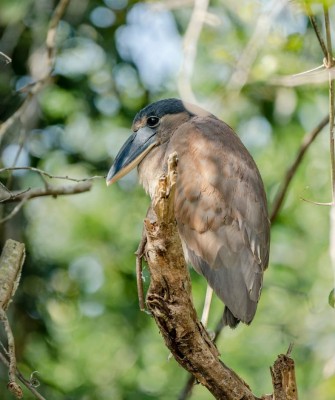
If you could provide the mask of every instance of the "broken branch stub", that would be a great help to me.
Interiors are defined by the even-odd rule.
[[[7,239],[0,258],[0,306],[4,311],[7,310],[9,304],[11,300],[15,293],[18,286],[25,257],[25,244],[15,241],[11,239]]]

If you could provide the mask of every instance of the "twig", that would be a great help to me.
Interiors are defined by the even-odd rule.
[[[31,100],[35,93],[39,92],[44,85],[44,80],[40,80],[34,85],[32,90],[27,94],[27,96],[24,101],[16,112],[9,117],[6,121],[1,124],[0,125],[0,140],[1,140],[3,136],[11,127],[15,122],[18,118],[19,119],[24,112],[27,106]]]
[[[39,400],[46,400],[36,389],[30,380],[25,379],[21,372],[20,372],[17,368],[15,373],[17,378],[26,386],[28,390],[30,390],[33,395]],[[9,362],[4,355],[0,352],[0,360],[5,366],[9,367]]]
[[[7,187],[0,183],[1,188],[7,193],[7,197],[3,197],[1,191],[0,192],[0,203],[11,202],[15,201],[16,198],[23,195],[31,190],[31,188],[27,188],[27,189],[21,191],[11,192]]]
[[[15,216],[21,209],[28,199],[29,198],[23,198],[18,205],[16,205],[12,211],[5,217],[0,220],[0,224],[2,224],[6,222]]]
[[[89,181],[87,182],[82,182],[75,185],[58,186],[54,186],[48,185],[48,187],[30,189],[26,191],[17,192],[13,192],[11,197],[2,198],[0,193],[0,202],[4,203],[21,202],[24,200],[28,200],[33,198],[47,196],[51,196],[56,197],[60,195],[70,195],[82,193],[90,190],[93,184]]]
[[[319,202],[304,198],[301,197],[300,199],[305,202],[315,205],[320,206],[324,206],[328,207],[334,205],[334,203],[332,202]]]
[[[20,131],[20,134],[18,142],[18,148],[15,155],[12,165],[12,167],[15,167],[21,153],[22,152],[26,137],[24,128],[23,130],[22,128]],[[7,188],[10,188],[12,184],[12,178],[13,178],[12,174],[9,174],[6,183]]]
[[[29,171],[36,172],[47,177],[51,179],[55,179],[66,180],[77,182],[82,182],[91,181],[95,179],[104,179],[107,177],[105,176],[98,175],[94,176],[85,178],[79,178],[81,179],[74,178],[67,176],[56,176],[49,173],[43,170],[34,167],[26,166],[24,167],[15,167],[1,168],[0,170],[0,174],[4,172],[11,171],[16,171],[25,170]]]
[[[315,17],[308,2],[306,0],[305,2],[305,6],[306,14],[307,14],[309,18],[316,35],[325,58],[326,56],[327,58],[327,48],[324,42],[321,34]]]
[[[197,51],[197,45],[205,20],[209,2],[209,0],[195,0],[191,18],[184,36],[183,42],[184,48],[184,54],[181,68],[178,79],[178,90],[182,99],[192,102],[197,103],[196,97],[193,91],[191,82]]]
[[[193,375],[192,374],[188,374],[187,380],[178,397],[178,400],[185,400],[191,397],[194,386],[196,382],[196,381]]]
[[[53,67],[56,49],[56,34],[58,25],[61,19],[65,12],[70,0],[60,0],[56,8],[50,21],[46,39],[46,44],[48,60],[50,70],[50,74]]]
[[[4,58],[5,63],[8,64],[12,62],[12,59],[4,53],[2,52],[0,52],[0,56]]]
[[[334,132],[334,82],[333,77],[329,73],[329,123],[330,145],[331,169],[331,177],[332,185],[331,183],[332,193],[332,201],[334,204],[335,198],[335,169]],[[326,65],[327,69],[331,69],[334,65],[334,60],[332,54],[332,49],[331,32],[329,16],[328,7],[324,3],[323,7],[324,11],[325,24],[327,43],[327,48]]]
[[[55,187],[48,185],[47,187],[41,188],[30,189],[26,191],[15,193],[11,196],[0,200],[0,202],[4,203],[19,202],[9,214],[0,220],[0,224],[5,222],[9,220],[15,216],[21,209],[25,203],[29,200],[33,198],[47,196],[52,196],[54,197],[66,195],[70,195],[82,193],[90,190],[92,186],[92,182],[83,182],[75,185],[71,185],[60,187]]]
[[[259,52],[262,48],[270,30],[272,27],[273,21],[282,10],[287,3],[288,0],[273,0],[271,6],[269,7],[270,11],[264,12],[258,19],[255,25],[255,28],[247,44],[237,62],[234,71],[226,85],[226,90],[234,89],[234,91],[239,92],[247,82],[251,68]]]
[[[16,398],[20,399],[23,397],[23,393],[21,387],[17,384],[15,379],[16,375],[16,364],[15,347],[15,343],[13,333],[10,326],[7,316],[4,310],[0,307],[0,320],[3,324],[7,338],[8,349],[7,351],[9,358],[9,364],[8,371],[9,381],[7,386],[8,390],[14,394]]]
[[[45,76],[40,79],[32,85],[29,86],[29,90],[26,97],[24,101],[16,112],[9,118],[5,122],[0,125],[0,140],[7,131],[13,125],[15,121],[21,117],[30,102],[35,95],[40,92],[43,87],[51,80],[51,75],[53,68],[54,63],[56,30],[61,18],[64,14],[67,6],[69,4],[69,0],[60,0],[58,5],[55,10],[51,19],[46,37],[47,59],[48,67]]]
[[[275,221],[282,206],[289,186],[296,172],[304,157],[307,150],[324,127],[328,124],[329,120],[329,116],[325,116],[320,122],[313,130],[305,135],[303,139],[295,159],[291,165],[286,171],[283,183],[275,198],[273,202],[272,209],[270,215],[270,219],[272,223]]]

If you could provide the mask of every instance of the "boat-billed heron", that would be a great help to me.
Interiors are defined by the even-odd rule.
[[[168,155],[176,151],[178,156],[178,173],[175,196],[175,216],[186,260],[191,263],[196,271],[205,277],[216,294],[225,303],[224,324],[234,327],[241,321],[250,324],[255,314],[262,287],[263,273],[268,264],[269,252],[270,223],[268,216],[266,197],[261,177],[255,162],[239,138],[229,126],[205,110],[177,99],[166,99],[151,104],[140,111],[135,117],[132,127],[133,132],[119,152],[107,176],[107,184],[114,183],[137,166],[140,181],[152,199],[158,182],[162,174],[166,172]]]

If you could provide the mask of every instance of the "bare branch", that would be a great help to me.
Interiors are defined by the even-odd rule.
[[[16,206],[14,208],[8,215],[0,220],[0,224],[7,222],[9,220],[15,216],[21,209],[28,199],[27,198],[23,198],[20,203]]]
[[[92,182],[88,181],[86,182],[82,182],[74,185],[60,186],[52,186],[48,185],[47,187],[30,189],[26,191],[16,192],[12,192],[12,194],[8,199],[8,195],[2,198],[0,192],[0,202],[5,203],[20,202],[32,199],[37,197],[50,196],[56,197],[62,195],[70,195],[82,193],[90,190],[92,186]]]
[[[51,73],[54,63],[56,44],[56,34],[58,25],[61,19],[65,12],[70,0],[60,0],[56,8],[50,21],[46,39],[46,43],[49,67]]]
[[[14,338],[6,313],[9,304],[18,286],[25,257],[25,245],[10,239],[6,241],[0,259],[0,320],[3,324],[7,338],[8,348],[6,351],[9,359],[9,378],[8,389],[19,399],[23,397],[23,393],[21,388],[16,382],[15,378],[16,374],[16,367],[15,344]]]
[[[253,32],[248,43],[237,61],[235,69],[226,86],[226,90],[232,89],[237,92],[239,92],[247,82],[251,68],[259,52],[262,48],[272,26],[273,21],[282,10],[287,3],[288,0],[273,0],[271,6],[269,7],[270,11],[264,12],[258,19]]]
[[[56,176],[49,173],[43,170],[34,167],[26,166],[24,167],[12,167],[4,168],[0,169],[0,174],[3,172],[12,171],[16,171],[25,170],[40,173],[38,174],[43,175],[51,179],[56,179],[72,181],[77,182],[82,182],[91,181],[95,179],[104,179],[107,177],[105,176],[98,175],[94,176],[85,178],[79,178],[81,179],[74,178],[67,176]]]
[[[39,400],[46,400],[36,389],[32,381],[30,380],[25,379],[24,377],[18,369],[17,368],[15,373],[17,378],[26,386],[28,390],[30,390],[33,395]],[[9,362],[5,356],[0,352],[0,360],[5,366],[9,367]]]
[[[178,89],[181,99],[192,102],[197,103],[196,97],[193,91],[191,82],[197,51],[197,45],[205,20],[208,8],[209,0],[195,0],[191,18],[184,36],[183,42],[184,50],[184,55],[182,64],[178,79]]]
[[[334,78],[335,74],[335,69],[334,67],[327,69],[324,64],[310,70],[306,71],[296,74],[285,76],[275,77],[271,79],[270,84],[274,85],[278,85],[290,87],[294,87],[309,84],[307,85],[315,84],[319,84],[328,81],[330,76]]]
[[[316,35],[323,53],[325,58],[326,56],[327,58],[327,48],[324,42],[317,23],[315,16],[314,16],[311,8],[309,3],[305,1],[305,6],[306,14],[307,14],[309,18]]]
[[[8,64],[12,62],[12,59],[4,53],[2,52],[0,52],[0,55],[2,59],[3,57],[5,64]]]
[[[39,173],[41,177],[45,176],[51,179],[61,179],[78,182],[76,185],[56,186],[49,185],[45,180],[43,180],[45,184],[43,188],[35,188],[12,192],[3,185],[1,184],[3,191],[0,191],[0,203],[6,204],[7,203],[19,202],[19,204],[6,216],[0,220],[0,224],[9,220],[16,215],[27,201],[33,198],[47,196],[51,196],[56,197],[60,195],[70,195],[82,193],[90,190],[92,186],[92,180],[94,179],[105,178],[101,176],[96,176],[80,179],[73,178],[66,176],[55,176],[37,168],[31,167],[12,167],[0,169],[0,173],[17,170],[27,170]]]
[[[15,121],[21,117],[34,96],[41,91],[44,86],[52,79],[51,75],[53,68],[54,63],[55,47],[56,43],[55,42],[56,31],[61,18],[64,14],[67,6],[70,0],[60,0],[58,5],[55,10],[51,19],[46,37],[46,42],[48,65],[48,69],[45,76],[36,82],[32,84],[27,87],[27,96],[24,101],[21,105],[19,109],[9,118],[5,122],[0,125],[0,140],[7,131],[15,122]]]
[[[331,169],[331,185],[332,199],[333,205],[335,200],[335,147],[334,134],[334,82],[333,78],[331,74],[329,74],[329,129],[330,147]],[[334,61],[332,53],[332,49],[331,30],[329,16],[328,7],[324,4],[324,13],[326,33],[327,43],[327,48],[326,67],[330,70],[334,65]]]
[[[295,159],[291,165],[287,170],[281,188],[278,192],[275,198],[272,206],[272,210],[270,215],[270,219],[272,223],[275,221],[282,206],[290,184],[296,172],[304,157],[307,150],[321,131],[327,125],[329,121],[329,117],[325,116],[321,121],[313,130],[305,135],[302,142]]]

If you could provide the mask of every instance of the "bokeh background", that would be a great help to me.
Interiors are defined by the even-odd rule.
[[[36,167],[58,176],[69,176],[77,179],[106,174],[114,157],[130,132],[131,122],[136,112],[150,102],[161,98],[187,96],[213,112],[236,130],[258,163],[266,187],[270,209],[288,167],[294,159],[304,135],[315,127],[328,112],[328,81],[313,83],[308,75],[303,85],[293,86],[280,78],[322,65],[323,54],[300,1],[211,0],[199,38],[184,40],[194,5],[193,1],[71,0],[57,30],[57,51],[52,79],[30,102],[25,112],[1,138],[1,167],[22,166]],[[40,383],[39,392],[48,399],[117,400],[176,399],[188,375],[171,359],[153,320],[138,309],[134,253],[138,244],[149,199],[139,186],[134,172],[108,189],[103,178],[94,179],[92,189],[86,193],[70,196],[46,197],[30,200],[17,215],[0,225],[1,242],[11,238],[26,243],[27,256],[19,289],[11,306],[9,314],[16,341],[18,366],[27,378],[35,370]],[[328,303],[328,296],[335,283],[329,252],[330,209],[301,200],[328,202],[331,197],[329,150],[329,132],[325,129],[312,145],[293,180],[281,211],[272,227],[271,255],[258,312],[251,326],[224,331],[217,343],[224,362],[246,380],[256,395],[272,392],[269,365],[293,343],[300,397],[305,400],[335,399],[335,369],[334,310]],[[4,120],[18,109],[24,95],[15,92],[41,78],[45,72],[45,41],[50,19],[57,2],[49,0],[2,0],[0,4],[0,51],[12,58],[11,64],[0,64],[0,118]],[[18,190],[45,186],[39,174],[31,171],[1,172],[1,183]],[[205,281],[191,270],[195,305],[200,313],[206,288]],[[0,397],[4,400],[13,398],[6,390],[7,370],[0,364]],[[215,298],[208,327],[213,330],[224,306]],[[199,385],[194,390],[194,399],[207,400],[212,396]],[[322,6],[319,2],[312,7],[323,33]],[[12,211],[16,204],[5,204],[0,212],[2,220]],[[50,180],[51,184],[67,185],[67,180]],[[198,51],[192,63],[192,39]],[[146,287],[150,279],[146,270]],[[25,390],[27,400],[33,396]],[[331,7],[331,22],[335,15]]]

